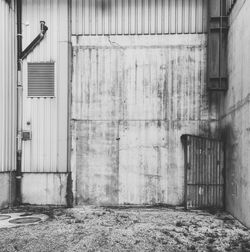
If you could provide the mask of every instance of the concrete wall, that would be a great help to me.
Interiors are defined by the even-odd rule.
[[[66,205],[67,183],[67,179],[68,173],[24,173],[22,181],[22,203],[36,204],[41,205]]]
[[[226,207],[235,217],[250,227],[250,198],[249,194],[250,190],[250,107],[250,30],[248,29],[250,21],[250,1],[242,0],[238,0],[231,14],[230,20],[230,24],[228,48],[229,86],[229,87],[222,105],[222,126],[226,143],[226,192]]]
[[[5,208],[10,206],[14,203],[15,199],[15,172],[1,172],[0,175],[0,209]]]
[[[73,189],[77,204],[91,203],[100,204],[146,204],[163,203],[175,205],[183,204],[184,197],[184,154],[180,138],[182,134],[192,134],[206,136],[217,131],[211,128],[210,120],[213,119],[216,126],[216,113],[212,114],[206,87],[206,46],[207,38],[205,34],[197,35],[183,35],[86,37],[73,37],[72,126],[72,155]]]
[[[14,199],[14,194],[15,188],[13,187],[14,179],[13,173],[14,173],[16,165],[16,92],[16,41],[15,10],[14,1],[10,1],[9,5],[6,0],[0,0],[0,32],[1,36],[0,41],[0,208],[9,206]]]

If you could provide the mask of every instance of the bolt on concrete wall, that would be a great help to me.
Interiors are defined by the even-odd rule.
[[[207,30],[207,0],[131,0],[76,0],[72,0],[72,33],[75,35],[123,35],[170,34],[205,33]]]

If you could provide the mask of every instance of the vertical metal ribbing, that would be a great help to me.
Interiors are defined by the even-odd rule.
[[[16,203],[19,204],[21,203],[21,181],[22,171],[21,167],[22,163],[22,135],[21,137],[22,131],[22,91],[23,93],[22,84],[22,64],[21,60],[22,50],[22,0],[18,0],[20,1],[17,1],[17,56],[18,54],[17,63],[17,71],[18,69],[17,78],[17,150],[16,171]]]
[[[206,13],[207,5],[206,0],[140,0],[107,0],[92,0],[94,1],[84,0],[80,3],[74,2],[72,6],[72,33],[78,35],[92,35],[96,34],[101,35],[128,34],[132,35],[135,34],[173,34],[196,33],[206,33]],[[115,28],[113,28],[111,18],[116,15]],[[93,31],[93,27],[98,31],[97,32]],[[88,18],[85,17],[87,13]]]
[[[223,206],[223,194],[224,182],[221,178],[221,174],[223,171],[224,160],[223,159],[223,143],[218,140],[188,135],[184,135],[188,140],[183,143],[187,146],[184,148],[187,159],[185,160],[186,164],[185,169],[190,168],[190,170],[187,170],[186,176],[186,196],[185,198],[189,208],[201,208],[205,207],[222,208]]]

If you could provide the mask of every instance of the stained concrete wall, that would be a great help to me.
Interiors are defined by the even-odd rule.
[[[12,205],[15,201],[15,172],[3,172],[1,173],[0,174],[0,209],[8,207]]]
[[[250,1],[242,0],[238,0],[234,8],[230,18],[230,27],[228,39],[228,56],[229,78],[229,88],[222,103],[222,126],[226,143],[226,202],[226,208],[238,219],[250,227],[250,177],[250,90],[250,30],[248,29],[250,21]]]
[[[211,125],[211,120],[216,129],[217,114],[211,112],[215,107],[209,105],[209,97],[206,87],[206,52],[207,38],[205,34],[197,35],[127,36],[93,37],[73,37],[73,73],[72,96],[72,160],[73,190],[77,204],[91,203],[100,204],[147,204],[162,203],[174,205],[181,205],[184,200],[184,152],[180,140],[181,134],[191,134],[207,136],[216,131]]]
[[[26,204],[53,205],[66,205],[67,183],[67,179],[68,173],[24,173],[22,181],[22,204]]]

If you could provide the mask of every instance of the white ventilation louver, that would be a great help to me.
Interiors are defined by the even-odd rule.
[[[53,62],[45,62],[43,63],[28,63],[28,97],[54,97],[55,95],[55,67]]]

